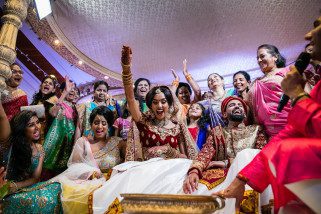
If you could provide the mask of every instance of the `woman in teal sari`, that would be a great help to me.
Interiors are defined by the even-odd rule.
[[[44,158],[44,151],[42,145],[38,143],[40,138],[40,133],[41,125],[38,118],[34,112],[28,111],[22,111],[13,118],[11,122],[11,134],[9,140],[11,147],[8,157],[9,162],[7,172],[8,185],[4,185],[1,192],[6,192],[9,194],[4,198],[3,207],[3,213],[57,213],[61,211],[61,204],[59,198],[61,190],[59,183],[49,182],[36,183],[39,181],[42,169]]]

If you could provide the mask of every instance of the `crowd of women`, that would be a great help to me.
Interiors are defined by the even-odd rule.
[[[237,105],[231,114],[235,114],[238,126],[230,129],[237,131],[243,126],[258,124],[267,142],[286,126],[288,113],[292,107],[288,104],[281,113],[276,110],[282,93],[281,82],[288,70],[285,60],[276,47],[265,43],[257,48],[257,61],[263,76],[252,81],[249,74],[244,71],[237,71],[233,76],[234,89],[225,90],[223,76],[218,73],[211,73],[207,79],[209,91],[202,94],[199,86],[187,69],[187,60],[183,62],[183,73],[187,82],[180,82],[179,75],[172,69],[173,81],[170,86],[152,86],[148,79],[140,78],[133,82],[131,68],[133,51],[127,46],[123,46],[121,61],[125,100],[111,100],[108,95],[109,85],[103,81],[94,82],[93,101],[77,104],[80,94],[79,89],[67,76],[59,88],[56,78],[50,75],[44,78],[37,93],[33,96],[32,103],[28,106],[26,95],[19,87],[24,75],[18,64],[12,64],[12,77],[7,80],[7,93],[2,92],[0,106],[0,123],[1,127],[0,140],[2,164],[0,182],[0,197],[4,199],[1,207],[5,213],[50,213],[54,212],[75,213],[105,213],[117,202],[117,198],[121,201],[120,193],[129,193],[190,194],[210,194],[217,190],[229,173],[237,174],[240,169],[234,165],[239,162],[237,153],[244,149],[259,149],[246,144],[232,156],[224,155],[206,167],[216,169],[222,169],[226,172],[218,176],[219,170],[212,171],[212,178],[219,176],[221,182],[194,192],[199,187],[188,179],[202,179],[202,172],[190,169],[196,160],[200,160],[199,154],[204,154],[205,145],[214,144],[221,135],[216,131],[228,124],[228,117],[224,114],[230,101],[225,99],[231,96],[236,97],[241,104]],[[308,88],[312,88],[320,78],[319,73],[309,72],[310,83]],[[257,152],[243,153],[250,161]],[[221,151],[235,147],[223,144]],[[218,153],[221,148],[215,148],[211,153]],[[270,193],[268,199],[274,198]],[[261,135],[253,135],[255,139]],[[231,201],[232,207],[236,201]]]

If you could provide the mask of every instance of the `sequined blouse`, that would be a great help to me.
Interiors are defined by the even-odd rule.
[[[137,123],[137,127],[140,133],[140,139],[143,146],[143,147],[147,147],[160,146],[168,144],[173,148],[178,148],[179,142],[180,128],[179,124],[175,124],[175,126],[174,127],[170,129],[162,128],[145,121],[146,122],[139,122]]]
[[[106,172],[110,169],[119,164],[122,162],[118,145],[119,141],[120,138],[114,137],[112,137],[105,147],[104,147],[98,151],[93,153],[94,158],[97,163],[99,167],[102,172]]]

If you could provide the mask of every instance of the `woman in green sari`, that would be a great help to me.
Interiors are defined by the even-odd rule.
[[[57,103],[51,108],[50,113],[54,119],[50,128],[46,136],[45,141],[43,145],[46,156],[44,163],[44,169],[46,169],[46,173],[43,177],[44,179],[48,179],[55,176],[63,171],[67,168],[67,163],[73,149],[75,128],[75,122],[77,118],[77,112],[74,104],[79,95],[79,89],[75,87],[75,84],[66,77],[66,81],[60,87],[63,91]]]

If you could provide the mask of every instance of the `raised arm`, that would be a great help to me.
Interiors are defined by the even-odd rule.
[[[183,64],[183,73],[190,86],[191,86],[194,93],[194,101],[192,102],[196,102],[201,100],[201,90],[199,86],[196,81],[192,78],[191,74],[187,71],[187,61],[188,60],[184,59]]]
[[[183,107],[181,103],[179,101],[177,96],[176,95],[176,91],[179,84],[180,79],[175,70],[171,69],[172,73],[174,77],[174,79],[170,88],[172,93],[174,104],[177,108],[177,114],[176,112],[177,118],[178,120],[185,124],[187,123],[186,120],[186,116],[183,112]]]
[[[131,67],[131,58],[132,53],[131,48],[127,46],[123,46],[122,51],[121,63],[123,69],[122,74],[122,78],[126,97],[128,104],[129,110],[131,114],[134,121],[137,122],[141,120],[142,115],[139,108],[139,104],[136,102],[133,89],[133,82],[132,75],[130,67]]]
[[[52,117],[56,117],[57,116],[59,111],[61,107],[58,105],[63,102],[68,94],[74,86],[75,86],[73,82],[70,81],[68,75],[67,77],[66,75],[65,80],[66,85],[59,99],[58,98],[58,102],[50,109],[49,113],[50,113]]]

